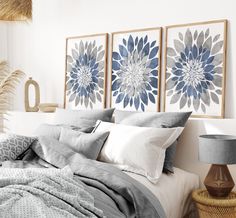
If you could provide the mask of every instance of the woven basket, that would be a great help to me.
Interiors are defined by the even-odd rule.
[[[200,218],[236,218],[236,194],[235,192],[231,192],[229,196],[225,198],[214,198],[209,195],[207,191],[208,190],[197,190],[193,192],[192,196],[195,202],[198,209],[199,215]]]

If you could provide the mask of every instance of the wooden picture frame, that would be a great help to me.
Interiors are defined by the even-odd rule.
[[[110,106],[122,110],[151,111],[159,111],[160,107],[160,96],[161,64],[162,27],[157,27],[153,28],[140,29],[116,32],[112,32],[111,62],[111,73],[110,71],[111,79]]]
[[[193,111],[192,117],[211,118],[224,118],[225,96],[226,66],[227,38],[227,20],[217,20],[215,21],[211,21],[195,23],[167,26],[165,29],[166,36],[165,40],[164,79],[164,106],[163,111],[167,112],[176,111]]]
[[[100,109],[105,108],[106,104],[106,92],[107,70],[107,53],[108,33],[97,34],[71,37],[66,38],[66,47],[65,70],[64,108],[75,109]]]

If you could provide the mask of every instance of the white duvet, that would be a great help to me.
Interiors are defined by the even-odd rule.
[[[159,180],[157,184],[154,184],[150,182],[144,177],[133,173],[125,172],[130,176],[141,183],[149,189],[159,200],[168,218],[181,218],[190,212],[191,208],[191,192],[199,187],[199,177],[196,175],[185,171],[178,168],[174,168],[174,174],[167,175],[163,173]]]

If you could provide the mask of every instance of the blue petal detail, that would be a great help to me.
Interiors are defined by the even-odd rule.
[[[183,70],[177,70],[172,73],[178,76],[181,76],[183,72],[181,71]]]
[[[134,101],[135,109],[138,110],[140,104],[140,100],[139,96],[138,96],[134,98]]]
[[[124,99],[123,103],[123,107],[126,108],[126,107],[129,103],[129,98],[128,94],[127,94]]]
[[[149,53],[149,48],[150,50],[149,43],[148,43],[144,46],[143,51],[143,53],[146,57]]]
[[[150,84],[153,88],[157,88],[158,85],[158,81],[156,77],[150,77],[151,81],[150,80]]]
[[[194,45],[192,49],[193,57],[195,60],[197,58],[198,54],[198,50],[196,45]]]
[[[153,76],[158,76],[158,71],[156,70],[152,70],[151,73]]]
[[[214,56],[210,56],[212,57],[209,57],[206,63],[207,64],[213,63],[211,62],[214,60]]]
[[[141,94],[140,92],[140,97],[142,101],[145,105],[148,105],[148,97],[146,92],[142,92]]]
[[[128,57],[128,52],[124,46],[120,45],[119,46],[119,51],[121,56],[124,57]]]
[[[184,53],[182,52],[179,54],[181,55],[181,59],[185,61],[186,61],[186,57]]]
[[[175,81],[179,79],[179,77],[173,77],[171,78],[173,82],[174,81]]]
[[[203,81],[201,81],[201,86],[206,89],[208,88],[207,84]]]
[[[121,82],[120,80],[115,80],[112,85],[112,91],[114,91],[120,88]]]
[[[126,46],[127,43],[125,39],[122,40],[124,45]]]
[[[191,85],[189,86],[188,86],[187,91],[189,98],[192,94],[192,91],[193,89]]]
[[[175,67],[182,69],[183,67],[181,63],[177,62],[175,65],[177,66]]]
[[[185,54],[188,58],[189,52],[189,50],[186,46],[185,50]]]
[[[150,47],[153,47],[156,43],[156,41],[154,41],[152,42]]]
[[[145,109],[145,108],[143,104],[141,102],[141,108],[144,113]]]
[[[121,58],[118,52],[113,52],[112,54],[112,58],[115,60],[121,60]]]
[[[112,74],[112,81],[113,81],[118,77],[116,75]]]
[[[130,98],[130,107],[132,107],[133,103],[133,98]]]
[[[157,54],[159,49],[159,47],[154,47],[151,51],[149,56],[149,60],[150,59],[154,58]]]
[[[152,92],[155,96],[156,95],[158,94],[157,90],[153,90]]]
[[[179,90],[183,88],[185,84],[185,83],[186,82],[182,81],[179,83],[178,84],[176,87],[176,90]]]
[[[146,45],[148,38],[147,34],[144,39],[144,45],[145,43]]]
[[[115,103],[117,104],[121,102],[122,102],[122,101],[124,97],[124,93],[120,93],[117,97]]]
[[[209,72],[213,70],[214,69],[214,65],[206,65],[204,68],[205,73],[206,72]]]
[[[197,93],[195,89],[193,89],[193,95],[196,100],[197,97]]]
[[[131,54],[133,52],[134,48],[134,44],[133,37],[130,35],[128,39],[128,50]]]
[[[113,95],[114,97],[120,92],[116,91],[113,93]]]
[[[209,80],[211,81],[215,78],[211,75],[213,74],[207,73],[203,74],[205,75],[206,80]]]
[[[148,93],[149,98],[152,103],[155,104],[155,97],[150,93]]]
[[[143,45],[143,38],[140,38],[139,42],[138,43],[138,53],[140,53],[141,49],[142,51]]]
[[[145,87],[147,91],[151,91],[152,89],[152,88],[149,84],[145,84]]]
[[[92,75],[92,80],[94,83],[98,83],[98,78],[93,76]]]
[[[112,61],[112,69],[116,71],[119,70],[120,70],[120,64],[116,61]]]
[[[196,88],[199,93],[202,93],[202,88],[201,84],[198,84]]]
[[[158,66],[158,60],[159,59],[156,58],[152,59],[150,63],[149,68],[154,69]]]
[[[206,61],[210,55],[210,51],[206,51],[202,56],[201,61]]]

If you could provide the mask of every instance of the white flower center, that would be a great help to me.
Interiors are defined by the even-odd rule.
[[[78,71],[78,82],[80,85],[81,86],[85,88],[90,85],[90,84],[92,81],[92,74],[89,67],[87,66],[83,66],[79,68]]]
[[[145,91],[145,83],[150,81],[149,76],[150,70],[146,68],[146,65],[145,65],[140,61],[135,62],[130,60],[129,64],[123,67],[122,70],[123,71],[121,77],[122,81],[122,85],[121,90],[128,94],[131,97],[135,97],[139,95],[144,89]]]
[[[202,66],[202,62],[198,60],[191,60],[187,62],[185,66],[184,64],[183,67],[184,81],[186,81],[186,84],[191,85],[194,87],[196,87],[200,82],[200,81],[204,79],[204,70]]]

